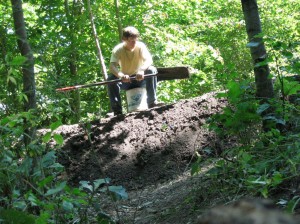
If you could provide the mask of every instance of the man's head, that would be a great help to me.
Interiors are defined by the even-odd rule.
[[[131,37],[135,38],[139,38],[140,35],[138,30],[134,27],[133,26],[129,26],[123,29],[122,37],[124,41],[125,40]]]
[[[123,31],[122,38],[125,43],[125,47],[129,50],[133,50],[135,48],[136,42],[138,39],[140,35],[138,30],[134,27],[130,26],[123,29]]]

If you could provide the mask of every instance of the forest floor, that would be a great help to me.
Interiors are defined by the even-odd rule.
[[[230,198],[222,194],[212,194],[211,187],[218,188],[218,186],[212,186],[206,181],[205,172],[212,168],[219,155],[224,149],[232,146],[235,142],[229,139],[225,142],[218,139],[216,135],[207,128],[207,119],[221,110],[226,106],[226,100],[215,98],[213,92],[199,97],[139,112],[134,112],[109,118],[103,118],[88,125],[72,125],[60,127],[58,131],[64,136],[65,142],[59,156],[59,161],[66,169],[66,177],[72,185],[77,186],[81,180],[91,181],[101,178],[109,178],[112,185],[122,185],[128,194],[128,199],[114,202],[103,195],[98,195],[101,202],[103,211],[123,223],[147,224],[158,223],[197,223],[197,217],[207,209],[219,204],[239,199],[234,195]],[[199,174],[191,176],[191,166],[197,158],[196,152],[204,158],[211,158],[203,162]]]

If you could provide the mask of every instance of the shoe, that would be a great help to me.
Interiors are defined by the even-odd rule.
[[[115,111],[117,112],[110,112],[106,114],[107,119],[108,118],[120,115],[124,114],[123,113],[119,111]]]
[[[114,112],[114,116],[121,115],[123,114],[122,111],[114,111],[113,114]]]
[[[148,105],[149,110],[151,108],[164,106],[166,104],[158,102],[154,102]]]

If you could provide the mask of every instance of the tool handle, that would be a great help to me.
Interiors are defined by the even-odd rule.
[[[120,79],[115,79],[113,80],[105,81],[94,83],[82,85],[80,85],[65,87],[56,89],[57,92],[61,92],[70,91],[76,89],[83,88],[87,88],[95,86],[110,84],[121,82],[123,81]],[[148,74],[144,75],[144,78],[147,78],[158,75],[157,74],[157,73],[153,74]],[[131,82],[132,80],[136,80],[136,76],[131,76],[130,78]]]
[[[77,86],[69,86],[71,87],[57,88],[56,91],[59,92],[70,91],[78,88],[75,87]]]

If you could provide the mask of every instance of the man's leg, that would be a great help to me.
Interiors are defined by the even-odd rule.
[[[108,86],[108,93],[110,101],[112,113],[113,111],[115,115],[120,114],[122,114],[122,103],[120,95],[120,90],[122,83],[122,82],[118,83],[110,84]],[[113,80],[118,78],[113,75],[108,75],[108,77],[107,81]]]
[[[157,101],[156,90],[157,82],[157,78],[158,77],[154,76],[145,79],[146,83],[147,97],[147,101],[149,108],[154,107],[151,105],[154,105]],[[157,69],[153,66],[150,66],[145,72],[145,74],[153,74],[157,73]]]

